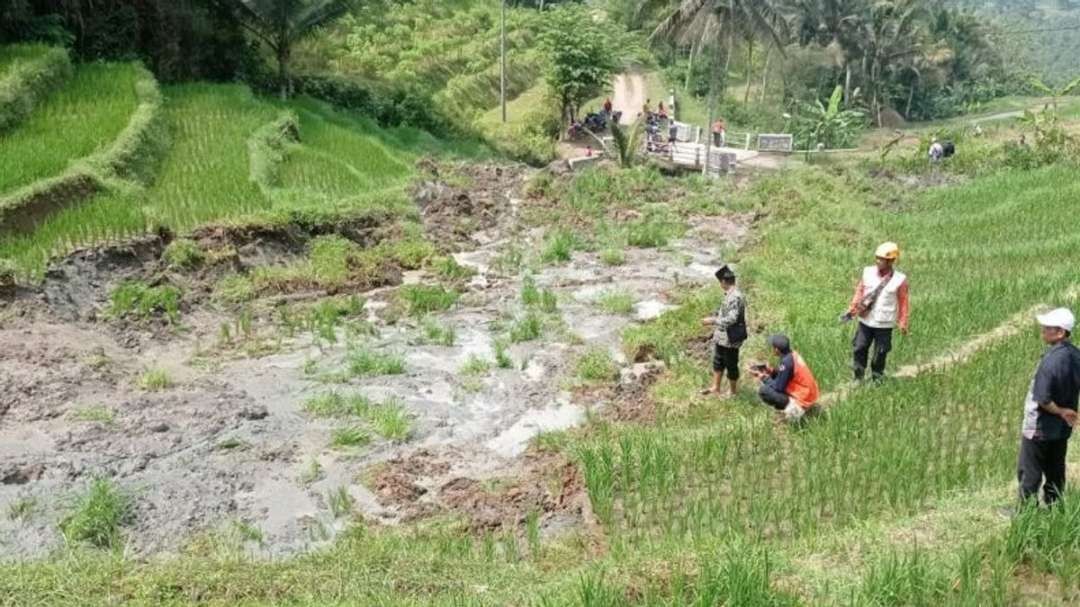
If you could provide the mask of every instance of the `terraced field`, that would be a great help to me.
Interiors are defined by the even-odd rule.
[[[72,163],[92,154],[111,143],[127,124],[138,103],[135,88],[137,72],[135,64],[89,64],[79,68],[70,81],[45,99],[44,103],[33,111],[25,122],[11,131],[0,136],[0,164],[4,169],[0,174],[0,196],[38,180],[58,175]]]

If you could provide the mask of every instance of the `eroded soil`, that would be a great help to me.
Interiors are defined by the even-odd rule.
[[[217,305],[205,293],[186,296],[180,328],[161,323],[120,324],[101,315],[108,290],[123,279],[148,276],[162,243],[152,238],[118,250],[79,253],[59,265],[39,292],[26,293],[0,310],[0,505],[0,545],[8,558],[40,557],[63,542],[57,525],[93,477],[108,477],[134,496],[135,514],[125,533],[131,549],[141,554],[181,549],[198,535],[241,521],[260,530],[262,538],[247,548],[265,556],[294,553],[328,542],[356,515],[372,523],[394,524],[440,513],[457,513],[475,530],[496,530],[537,515],[542,533],[552,534],[589,524],[588,504],[577,467],[559,456],[529,446],[535,435],[581,425],[590,409],[624,421],[651,421],[648,386],[662,370],[646,353],[623,353],[619,333],[630,324],[650,320],[670,308],[670,293],[682,285],[710,282],[720,254],[746,239],[751,217],[730,214],[696,218],[687,236],[663,249],[626,249],[626,264],[609,267],[593,252],[576,252],[569,263],[536,268],[535,283],[558,294],[558,312],[547,318],[541,339],[509,345],[512,366],[467,376],[461,368],[472,359],[494,360],[496,339],[505,336],[507,324],[524,313],[520,297],[523,273],[499,270],[495,262],[511,241],[536,251],[544,231],[518,227],[522,168],[486,168],[454,185],[432,175],[417,198],[429,233],[463,265],[475,270],[456,305],[432,318],[457,330],[454,346],[423,345],[420,320],[388,313],[396,304],[397,283],[435,283],[428,271],[406,272],[387,285],[363,293],[363,336],[343,324],[332,342],[302,330],[288,336],[270,313],[256,314],[244,347],[221,345],[221,325],[235,322],[236,311]],[[369,446],[332,448],[332,433],[349,421],[314,416],[303,409],[306,400],[331,391],[402,403],[412,422],[408,439],[392,441],[373,434]],[[580,386],[573,373],[576,358],[589,348],[607,348],[622,369],[619,385],[599,390]],[[341,373],[354,349],[400,356],[404,374],[355,377]],[[300,250],[257,235],[241,247],[244,265],[276,260]],[[613,288],[630,293],[635,303],[630,315],[607,315],[597,305],[598,297]],[[164,369],[175,385],[155,392],[139,386],[139,377],[149,368]],[[352,514],[332,505],[347,493]],[[15,503],[31,505],[19,516],[9,515]],[[226,236],[203,232],[201,240]]]

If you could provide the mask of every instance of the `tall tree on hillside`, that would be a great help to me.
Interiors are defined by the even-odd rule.
[[[215,0],[230,8],[240,24],[273,52],[278,65],[279,88],[282,99],[287,99],[292,89],[289,68],[292,48],[295,43],[314,32],[318,28],[329,23],[347,12],[351,4],[350,0]]]
[[[804,46],[815,44],[828,50],[843,75],[844,104],[850,103],[853,80],[853,63],[858,63],[858,35],[861,19],[870,5],[868,0],[786,0],[784,11],[790,16],[792,28],[800,45]]]
[[[577,4],[567,3],[547,11],[540,37],[541,46],[548,57],[550,65],[547,77],[548,84],[560,101],[563,122],[573,121],[581,104],[600,93],[608,84],[617,65],[617,50],[621,43],[613,25],[605,20],[595,18],[591,11]]]
[[[882,111],[888,100],[888,85],[905,71],[910,71],[916,59],[923,50],[924,31],[919,20],[926,16],[924,0],[881,0],[876,2],[859,22],[858,43],[862,62],[864,83],[870,102],[870,110],[877,126],[882,126]]]

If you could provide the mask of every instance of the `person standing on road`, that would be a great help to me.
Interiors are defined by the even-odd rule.
[[[784,335],[774,335],[768,340],[774,354],[780,359],[775,369],[765,365],[751,366],[751,372],[760,383],[758,394],[761,400],[783,414],[784,418],[789,422],[799,421],[806,415],[816,411],[820,391],[813,374],[799,353],[791,349],[790,339]]]
[[[894,268],[900,254],[898,246],[890,241],[879,246],[875,252],[876,265],[864,268],[848,310],[841,318],[844,322],[858,317],[858,326],[853,342],[853,367],[855,380],[864,380],[871,344],[874,348],[873,358],[870,364],[873,379],[878,380],[884,376],[887,355],[891,351],[893,330],[897,325],[903,335],[908,335],[909,309],[909,289],[906,275]]]
[[[703,395],[714,394],[719,396],[725,373],[729,382],[730,392],[729,396],[734,397],[737,393],[737,385],[740,374],[739,363],[739,349],[748,337],[746,318],[746,299],[736,285],[736,275],[729,265],[724,265],[715,274],[725,292],[724,302],[713,317],[706,317],[701,321],[704,325],[713,327],[713,358],[712,362],[713,372],[712,382],[709,388],[702,391]]]
[[[714,141],[714,146],[719,147],[724,147],[726,143],[726,127],[723,119],[718,118],[712,125],[712,130]]]
[[[1041,485],[1045,504],[1052,505],[1063,493],[1065,488],[1067,443],[1077,422],[1078,397],[1080,393],[1080,352],[1070,339],[1075,323],[1074,315],[1067,308],[1059,308],[1037,317],[1044,341],[1049,347],[1039,362],[1025,402],[1024,417],[1018,463],[1019,496],[1022,502],[1037,497]]]
[[[613,105],[610,97],[605,99],[603,106],[603,110],[606,116],[606,117],[610,117],[612,113],[613,109]]]

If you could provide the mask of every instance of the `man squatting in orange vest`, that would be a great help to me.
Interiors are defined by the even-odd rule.
[[[874,353],[870,365],[873,379],[878,380],[883,377],[887,356],[891,349],[893,327],[899,326],[901,333],[907,336],[909,313],[909,289],[906,275],[894,268],[900,253],[897,244],[888,241],[879,246],[875,252],[876,264],[865,268],[855,290],[848,312],[840,318],[845,322],[856,317],[860,320],[853,342],[853,367],[855,380],[862,380],[865,375],[870,347],[874,345]]]
[[[771,368],[765,365],[758,365],[750,367],[750,373],[761,382],[758,393],[761,400],[783,414],[787,421],[796,422],[815,410],[820,393],[815,378],[799,353],[791,349],[790,340],[784,335],[774,335],[769,338],[769,343],[779,360],[777,368]]]

